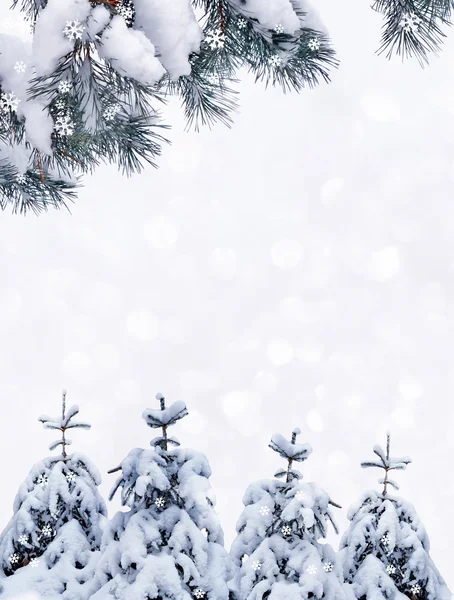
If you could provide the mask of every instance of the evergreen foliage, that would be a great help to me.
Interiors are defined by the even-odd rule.
[[[293,462],[304,462],[312,451],[311,445],[296,443],[296,437],[301,431],[295,428],[290,442],[278,433],[271,438],[270,447],[287,461],[287,469],[276,471],[274,480],[262,480],[249,485],[243,499],[245,508],[237,524],[237,537],[231,546],[231,555],[238,570],[232,585],[238,600],[301,600],[309,598],[336,600],[346,600],[352,596],[348,587],[343,585],[342,571],[331,546],[319,540],[327,535],[327,525],[330,521],[337,532],[330,506],[339,507],[320,486],[314,483],[302,483],[302,474],[293,467]]]
[[[51,451],[61,445],[61,455],[43,459],[35,465],[17,493],[14,503],[14,515],[0,537],[0,567],[6,579],[0,583],[0,594],[2,598],[17,597],[17,593],[32,590],[41,594],[47,600],[56,597],[68,600],[77,600],[81,591],[80,584],[84,582],[87,566],[92,563],[95,551],[99,548],[102,535],[102,519],[107,516],[106,508],[97,488],[101,481],[99,472],[86,457],[79,453],[68,455],[65,448],[72,443],[66,437],[66,431],[75,428],[91,428],[87,423],[73,421],[79,410],[76,404],[66,410],[66,392],[62,392],[62,414],[55,418],[43,416],[39,419],[46,429],[60,430],[62,437],[50,445]]]
[[[390,457],[390,435],[387,434],[386,452],[381,446],[375,445],[374,452],[380,459],[361,463],[362,468],[377,467],[384,470],[385,476],[379,479],[379,483],[383,485],[382,493],[368,491],[349,509],[348,516],[351,523],[340,544],[340,558],[342,562],[346,581],[352,584],[356,597],[360,600],[403,600],[408,597],[414,600],[452,600],[451,594],[429,555],[430,544],[427,534],[412,505],[403,499],[389,494],[388,486],[398,489],[397,483],[387,477],[390,470],[404,470],[411,461],[409,457],[395,458]]]
[[[164,396],[157,394],[161,409],[146,410],[142,417],[151,428],[161,428],[161,434],[150,442],[151,450],[133,449],[117,468],[110,472],[122,471],[109,497],[111,498],[120,487],[122,504],[130,509],[126,512],[118,512],[113,518],[103,540],[101,557],[96,567],[96,575],[90,590],[92,600],[159,600],[188,599],[228,600],[230,595],[227,583],[231,576],[231,565],[229,556],[223,546],[223,533],[214,508],[214,498],[208,479],[212,472],[204,454],[181,448],[177,439],[168,435],[167,429],[188,414],[184,402],[175,402],[166,409]]]
[[[19,7],[31,24],[33,43],[0,33],[0,207],[11,205],[16,211],[40,210],[49,206],[62,206],[73,200],[82,174],[90,172],[102,162],[115,163],[125,175],[141,171],[144,163],[154,164],[165,139],[158,109],[170,94],[179,94],[189,126],[211,125],[218,120],[229,126],[237,105],[232,83],[236,82],[238,70],[243,67],[254,73],[256,80],[279,85],[285,90],[314,86],[321,80],[329,81],[328,68],[337,65],[326,31],[307,0],[275,0],[265,3],[249,0],[177,0],[169,3],[147,0],[14,0],[13,7]],[[18,61],[27,64],[25,71],[15,72]]]

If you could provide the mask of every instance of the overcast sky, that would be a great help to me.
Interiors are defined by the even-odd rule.
[[[271,477],[282,460],[266,446],[275,431],[289,436],[296,425],[302,428],[301,440],[312,444],[314,452],[303,468],[307,481],[318,481],[342,507],[337,521],[345,530],[347,508],[366,489],[377,486],[378,472],[360,469],[360,461],[371,457],[374,443],[384,444],[387,427],[392,431],[392,452],[414,458],[407,471],[398,475],[402,495],[414,504],[431,538],[433,558],[452,590],[454,583],[447,543],[454,537],[454,525],[447,515],[454,502],[452,463],[454,447],[453,374],[454,214],[453,201],[454,147],[454,32],[429,68],[376,56],[382,19],[363,1],[319,0],[320,12],[329,28],[342,63],[331,84],[288,96],[244,78],[240,86],[241,110],[231,131],[220,125],[210,132],[186,133],[177,102],[164,113],[174,127],[157,171],[151,168],[129,180],[107,166],[87,180],[71,213],[53,211],[39,217],[0,215],[0,439],[3,491],[0,497],[0,527],[10,519],[15,493],[35,461],[47,455],[53,436],[36,421],[42,413],[58,414],[62,387],[93,426],[91,432],[75,431],[73,449],[88,454],[103,474],[102,491],[107,495],[115,476],[106,475],[134,446],[146,447],[153,434],[141,418],[143,409],[157,407],[155,392],[186,401],[190,415],[172,431],[184,445],[206,452],[213,469],[212,480],[228,545],[232,541],[245,487],[253,480]],[[120,506],[113,501],[110,514]]]

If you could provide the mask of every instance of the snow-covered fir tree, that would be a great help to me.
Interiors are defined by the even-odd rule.
[[[223,545],[223,533],[214,506],[214,498],[209,481],[211,470],[205,455],[193,450],[180,448],[177,439],[168,435],[168,428],[188,414],[184,402],[176,401],[166,408],[164,396],[157,394],[161,408],[144,410],[143,418],[150,427],[161,429],[161,434],[150,441],[151,449],[133,449],[114,471],[122,471],[109,497],[111,498],[120,487],[122,504],[130,509],[115,515],[103,539],[101,557],[96,568],[96,576],[90,587],[91,600],[228,600],[230,596],[227,582],[232,576],[231,560]]]
[[[390,435],[387,434],[386,452],[381,446],[376,445],[373,450],[378,459],[361,463],[362,468],[377,467],[384,470],[384,476],[378,480],[383,486],[382,492],[368,491],[363,494],[360,500],[349,509],[348,517],[351,522],[341,541],[339,557],[343,565],[345,579],[352,584],[355,595],[360,600],[405,600],[409,597],[413,600],[452,600],[452,596],[429,554],[429,540],[425,529],[412,505],[403,498],[389,494],[389,487],[398,489],[397,483],[388,477],[392,470],[404,470],[411,461],[409,457],[395,458],[390,456]]]
[[[61,431],[61,438],[49,445],[50,451],[60,447],[61,454],[46,458],[36,463],[19,490],[14,501],[14,514],[0,537],[0,565],[3,576],[0,580],[0,598],[16,598],[19,594],[33,591],[46,600],[62,599],[77,600],[81,597],[81,585],[91,568],[102,537],[103,521],[107,514],[105,504],[98,491],[101,480],[98,470],[82,453],[67,454],[67,447],[72,441],[66,437],[68,431],[75,428],[90,429],[90,424],[74,420],[79,411],[77,404],[66,410],[66,392],[62,392],[62,414],[55,418],[43,416],[39,419],[45,428]]]
[[[342,570],[330,545],[320,542],[321,538],[326,537],[328,523],[331,522],[337,533],[337,528],[331,513],[331,506],[338,506],[320,486],[314,483],[303,483],[301,473],[293,468],[293,463],[305,461],[312,451],[310,444],[296,443],[296,437],[301,431],[295,428],[290,442],[278,433],[272,436],[270,447],[287,460],[287,469],[277,471],[274,479],[255,482],[248,487],[243,499],[245,507],[237,525],[237,537],[231,546],[231,555],[238,570],[231,585],[239,600],[299,600],[311,598],[331,600],[344,600],[352,598],[351,591],[343,584]]]

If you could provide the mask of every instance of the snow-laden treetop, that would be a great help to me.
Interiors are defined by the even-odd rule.
[[[385,496],[387,492],[387,486],[390,485],[397,490],[399,489],[398,485],[392,480],[388,478],[388,472],[392,470],[405,470],[407,465],[412,462],[410,457],[404,456],[406,457],[396,458],[390,457],[390,434],[388,431],[387,438],[386,453],[380,445],[374,445],[373,452],[379,457],[380,461],[365,461],[361,463],[362,468],[377,467],[385,470],[385,477],[378,479],[379,483],[384,485],[383,492],[383,496]]]
[[[66,446],[71,445],[72,441],[66,438],[66,430],[74,428],[90,429],[92,425],[82,422],[75,422],[71,420],[79,413],[79,409],[78,405],[72,405],[66,413],[66,390],[63,390],[62,397],[62,411],[61,416],[53,418],[43,414],[38,420],[43,423],[44,429],[53,429],[61,431],[62,435],[61,440],[54,441],[49,445],[49,449],[53,450],[60,445],[62,446],[62,457],[65,459],[67,455],[66,452]]]
[[[165,403],[165,398],[161,393],[157,393],[156,398],[160,403],[160,409],[146,409],[142,415],[148,426],[152,428],[162,428],[162,435],[157,437],[150,441],[150,445],[154,447],[158,446],[167,451],[168,443],[176,446],[180,445],[176,438],[167,436],[167,428],[188,414],[186,406],[183,401],[176,401],[166,408]]]
[[[302,475],[299,471],[292,469],[292,465],[293,461],[302,462],[306,460],[313,450],[310,444],[296,444],[296,436],[300,434],[301,430],[299,428],[295,428],[292,433],[292,437],[290,441],[286,440],[281,434],[274,434],[271,439],[269,446],[271,448],[281,456],[287,459],[288,463],[287,471],[279,470],[275,473],[275,477],[282,477],[286,476],[286,481],[288,482],[294,479],[301,479]]]

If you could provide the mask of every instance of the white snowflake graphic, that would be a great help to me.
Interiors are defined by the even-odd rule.
[[[324,567],[323,567],[325,572],[332,572],[333,570],[333,564],[330,562],[326,562],[325,564],[324,562]]]
[[[281,24],[277,24],[275,28],[274,29],[275,33],[280,34],[282,34],[284,32],[284,28]]]
[[[46,487],[48,483],[48,476],[43,474],[38,477],[37,482],[40,486],[44,488]]]
[[[52,529],[50,525],[44,525],[41,531],[42,535],[48,537],[52,535]]]
[[[261,569],[262,565],[259,561],[254,561],[252,564],[252,569],[255,571],[257,571]]]
[[[58,116],[54,128],[57,133],[61,135],[70,136],[74,133],[74,126],[69,116]]]
[[[58,99],[55,103],[55,108],[58,110],[62,110],[64,109],[66,105],[64,100],[62,99]]]
[[[76,478],[76,476],[74,472],[73,471],[69,471],[65,476],[68,482],[69,483],[74,482]]]
[[[16,564],[19,562],[20,558],[20,556],[16,553],[12,553],[14,554],[10,555],[9,560],[11,564]]]
[[[219,30],[208,33],[206,37],[205,36],[205,41],[210,47],[212,49],[223,48],[225,41],[225,34]]]
[[[195,589],[194,596],[198,599],[200,599],[204,597],[205,596],[205,592],[200,588],[199,587],[196,591]]]
[[[271,55],[273,56],[269,57],[269,64],[274,67],[277,67],[281,65],[281,59],[280,57],[276,55]]]
[[[386,570],[387,573],[391,575],[395,574],[396,572],[396,567],[393,565],[387,565]]]
[[[85,28],[78,20],[73,21],[67,21],[63,33],[70,40],[79,39],[82,37],[82,33]]]
[[[421,586],[420,588],[419,584],[413,584],[410,589],[411,589],[412,594],[419,594],[421,591]]]
[[[165,500],[162,498],[157,498],[155,501],[155,505],[161,508],[162,507],[165,505]]]
[[[118,105],[109,105],[104,111],[103,115],[106,120],[109,121],[113,120],[116,115],[120,110],[120,106]]]
[[[30,561],[30,565],[34,568],[38,567],[39,565],[39,559],[36,558],[32,558]]]
[[[18,105],[20,101],[14,94],[15,93],[3,93],[0,100],[2,111],[6,111],[9,109],[13,111],[17,111]]]
[[[14,69],[17,73],[21,73],[25,72],[27,65],[22,61],[17,61],[15,64]]]
[[[312,51],[316,51],[319,50],[320,46],[320,42],[315,38],[313,38],[308,42],[308,46]]]
[[[286,525],[282,527],[281,531],[284,536],[287,536],[291,534],[291,527],[287,525]]]
[[[70,90],[72,86],[70,82],[67,80],[60,82],[58,88],[61,93],[68,93]]]
[[[247,24],[247,20],[242,17],[240,17],[237,22],[237,24],[239,29],[243,29],[246,28]]]
[[[381,538],[381,542],[385,545],[388,545],[390,542],[390,538],[388,534],[386,534]]]
[[[409,14],[404,15],[402,19],[399,24],[403,31],[407,33],[411,32],[415,33],[418,29],[422,19],[411,13],[407,13]]]
[[[19,536],[18,540],[20,544],[24,544],[28,543],[28,535],[22,534],[24,535]]]
[[[309,565],[306,570],[310,575],[315,575],[317,571],[317,567],[314,565]]]
[[[18,176],[17,174],[16,180],[19,185],[23,185],[25,183],[26,179],[25,175],[23,174],[19,174]]]
[[[270,508],[266,506],[262,506],[259,511],[262,516],[267,516],[270,512]]]
[[[296,493],[295,498],[301,501],[305,499],[306,495],[302,490],[300,490]]]
[[[132,23],[132,18],[133,20],[134,13],[131,7],[123,5],[118,8],[117,9],[117,13],[122,16],[127,23],[128,24]]]

